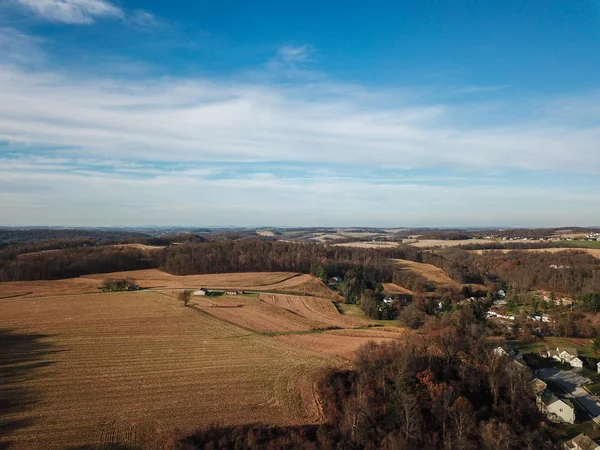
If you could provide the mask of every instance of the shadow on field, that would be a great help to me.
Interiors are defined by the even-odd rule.
[[[0,329],[0,449],[6,449],[10,447],[11,443],[7,436],[11,432],[29,426],[33,423],[31,419],[19,418],[19,415],[34,407],[39,399],[39,393],[32,389],[23,385],[25,381],[36,379],[36,370],[54,364],[54,362],[48,360],[48,356],[57,352],[52,345],[43,340],[50,336],[41,334],[21,333],[7,329]]]

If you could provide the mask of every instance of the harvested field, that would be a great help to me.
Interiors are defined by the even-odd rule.
[[[486,252],[498,252],[507,253],[513,251],[538,252],[544,252],[555,253],[568,251],[585,252],[599,259],[600,259],[600,249],[588,248],[544,248],[540,249],[525,249],[521,250],[507,249],[479,250],[473,250],[471,251],[478,254],[482,254]]]
[[[335,246],[353,247],[358,248],[389,248],[398,247],[399,244],[396,242],[380,241],[378,242],[354,242],[344,243],[332,244]]]
[[[163,246],[157,246],[142,244],[118,244],[112,246],[114,247],[129,248],[137,249],[142,251],[146,253],[152,253],[163,249],[167,247]]]
[[[353,328],[370,325],[368,321],[345,316],[339,313],[330,300],[314,297],[294,296],[278,294],[260,294],[259,298],[251,298],[243,296],[195,297],[192,302],[203,311],[222,319],[253,331],[264,333],[275,333],[320,330],[335,328]]]
[[[259,299],[264,302],[272,304],[313,321],[326,325],[328,327],[351,328],[361,327],[370,325],[368,321],[347,317],[339,313],[339,312],[332,302],[326,299],[316,297],[294,296],[278,294],[260,294]]]
[[[14,294],[20,294],[25,298],[30,298],[48,296],[60,296],[91,293],[99,293],[98,287],[101,283],[97,280],[80,278],[57,280],[25,281],[0,283],[0,298],[5,298],[14,296]]]
[[[164,294],[147,292],[77,295],[37,299],[0,299],[0,364],[5,370],[0,391],[0,448],[9,443],[12,448],[46,448],[107,444],[140,444],[145,437],[161,434],[169,436],[176,428],[185,434],[211,423],[230,425],[259,422],[280,425],[289,425],[316,422],[321,419],[313,388],[316,371],[333,364],[348,365],[333,355],[350,352],[361,344],[343,344],[348,338],[335,335],[313,345],[317,347],[346,345],[325,356],[314,353],[308,343],[291,346],[274,338],[253,334],[210,316],[194,308],[186,308],[178,301]]]
[[[392,294],[403,294],[412,295],[415,293],[414,292],[401,286],[397,284],[391,283],[383,283],[384,291],[385,293]]]
[[[483,244],[490,243],[495,241],[487,239],[476,239],[454,240],[446,240],[424,239],[422,240],[418,240],[409,244],[416,247],[451,247],[463,245],[474,244]]]
[[[359,348],[369,342],[383,343],[405,338],[407,333],[401,332],[391,332],[379,331],[379,329],[370,329],[368,330],[334,330],[316,334],[292,335],[283,335],[274,337],[277,340],[299,348],[308,349],[335,356],[350,359],[354,359]]]
[[[394,262],[404,270],[415,273],[438,286],[446,286],[456,288],[460,288],[460,285],[449,277],[443,270],[433,265],[404,260],[394,260]]]
[[[342,299],[316,278],[310,275],[300,274],[289,272],[260,272],[190,275],[182,276],[174,275],[154,269],[115,273],[92,275],[81,277],[87,279],[102,280],[108,278],[133,278],[143,287],[156,289],[161,288],[196,288],[204,287],[218,289],[239,289],[255,291],[269,291],[312,295],[333,300]]]

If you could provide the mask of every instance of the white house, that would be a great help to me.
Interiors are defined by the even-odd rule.
[[[194,296],[206,296],[208,294],[208,290],[205,288],[200,288],[200,289],[194,292]]]
[[[600,446],[593,440],[585,434],[581,433],[572,439],[564,443],[563,445],[566,450],[600,450]]]
[[[554,393],[548,389],[546,389],[538,396],[538,406],[543,414],[544,413],[550,421],[574,424],[575,422],[575,409],[571,400],[564,398],[560,398]]]
[[[550,350],[547,355],[549,357],[559,362],[564,364],[568,364],[575,368],[583,368],[583,361],[578,358],[578,353],[575,348],[571,348],[557,347],[557,350]]]
[[[518,359],[522,359],[522,355],[516,349],[509,346],[499,346],[493,349],[493,353],[498,356],[502,356],[514,358]]]

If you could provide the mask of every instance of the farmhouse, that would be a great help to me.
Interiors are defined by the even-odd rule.
[[[540,411],[548,417],[548,419],[554,422],[562,422],[571,424],[575,424],[575,407],[571,400],[564,398],[560,398],[552,391],[547,388],[536,397],[536,402]]]
[[[581,433],[572,439],[564,443],[564,448],[567,450],[600,450],[600,446],[593,440],[585,434]]]
[[[551,350],[547,352],[546,357],[551,358],[559,362],[564,364],[568,364],[575,368],[583,368],[583,361],[578,357],[578,353],[575,348],[571,348],[557,347],[556,350]]]
[[[205,288],[200,288],[200,289],[194,292],[194,296],[204,296],[209,295],[209,291]]]

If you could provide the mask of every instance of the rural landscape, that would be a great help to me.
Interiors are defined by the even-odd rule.
[[[600,450],[600,0],[487,1],[467,0],[278,1],[0,0],[0,450]]]
[[[1,444],[10,448],[90,448],[290,448],[294,447],[393,448],[451,445],[461,448],[551,448],[583,435],[590,439],[600,437],[600,336],[600,261],[595,254],[598,232],[592,229],[472,230],[327,230],[330,235],[345,235],[344,242],[307,240],[308,230],[292,231],[241,229],[186,230],[10,229],[0,229],[0,311],[2,386],[0,397]],[[565,402],[572,416],[554,412],[546,397]]]

